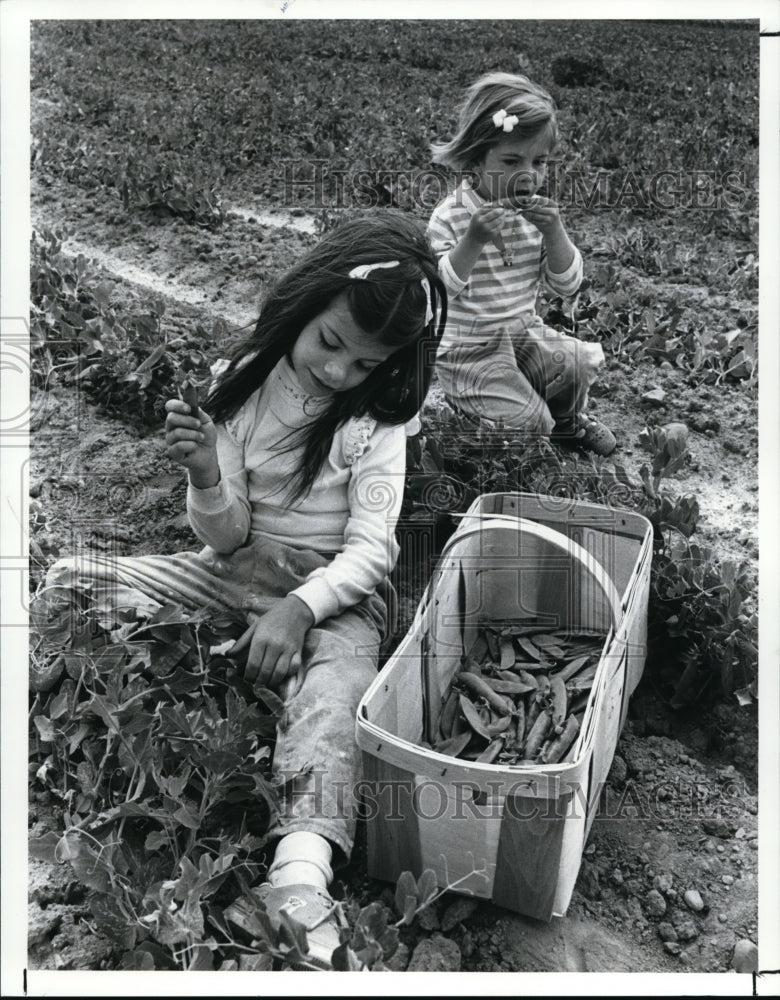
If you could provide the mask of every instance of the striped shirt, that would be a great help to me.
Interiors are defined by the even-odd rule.
[[[440,348],[440,353],[452,347],[464,334],[511,320],[535,311],[536,297],[541,279],[557,294],[566,297],[574,295],[580,286],[583,274],[582,258],[576,247],[574,259],[565,272],[555,274],[548,269],[542,233],[518,212],[504,226],[502,234],[507,250],[513,257],[512,266],[505,266],[501,254],[493,242],[486,243],[467,280],[460,279],[450,263],[449,253],[465,235],[472,215],[485,202],[466,180],[435,208],[428,225],[428,235],[439,260],[440,276],[448,292],[448,320]]]

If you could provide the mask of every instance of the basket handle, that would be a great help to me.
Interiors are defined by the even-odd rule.
[[[427,641],[430,631],[431,598],[442,573],[442,569],[453,548],[469,536],[487,528],[520,530],[544,539],[582,565],[597,582],[610,606],[613,630],[617,629],[623,614],[623,610],[617,589],[601,563],[584,548],[552,528],[527,519],[503,515],[486,515],[478,518],[478,522],[464,527],[460,526],[447,542],[438,559],[436,568],[425,591],[412,627],[423,629],[424,640],[421,655],[424,736],[430,742],[437,723],[440,706],[437,699],[438,687],[432,676]]]
[[[587,569],[600,585],[610,606],[613,618],[613,628],[617,628],[623,614],[623,608],[617,589],[601,563],[587,550],[561,533],[537,522],[524,518],[507,515],[478,515],[474,515],[478,523],[459,526],[455,533],[448,540],[440,556],[429,587],[430,589],[441,574],[441,568],[451,549],[466,537],[487,528],[512,528],[516,531],[524,530],[531,534],[544,539],[568,554]]]

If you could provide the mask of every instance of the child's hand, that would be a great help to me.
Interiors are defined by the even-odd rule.
[[[505,210],[501,204],[493,204],[481,205],[471,217],[467,234],[474,242],[484,244],[492,241],[501,234],[502,222]]]
[[[562,226],[559,207],[553,200],[536,195],[531,205],[520,209],[522,215],[546,236],[555,232],[557,228]]]
[[[231,657],[249,648],[245,669],[245,679],[252,684],[258,683],[271,688],[278,688],[287,677],[297,672],[302,665],[301,653],[306,635],[314,620],[311,610],[303,601],[292,595],[278,601],[263,615],[249,614],[250,626],[227,653]]]
[[[215,485],[219,478],[219,471],[216,448],[216,429],[210,417],[199,407],[197,417],[191,415],[190,407],[180,399],[171,399],[166,402],[167,417],[165,427],[166,453],[171,459],[187,468],[196,486]],[[217,475],[214,483],[206,481],[213,479]]]

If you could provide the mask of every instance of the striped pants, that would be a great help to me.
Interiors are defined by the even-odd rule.
[[[603,361],[603,350],[599,344],[583,342],[545,325],[539,316],[531,314],[520,320],[479,330],[464,331],[462,339],[437,357],[436,372],[445,395],[454,407],[489,425],[497,424],[525,435],[569,434],[576,430],[579,418],[587,406],[589,388],[596,379],[597,369]]]

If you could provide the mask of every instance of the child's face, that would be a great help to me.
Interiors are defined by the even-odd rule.
[[[501,139],[498,144],[487,151],[477,169],[480,180],[477,190],[480,195],[492,201],[501,201],[512,207],[521,207],[524,199],[534,195],[543,183],[546,176],[548,158],[551,152],[551,139],[546,129],[530,137],[514,136],[510,133]]]
[[[291,362],[302,388],[310,395],[323,396],[351,389],[360,384],[374,368],[388,358],[395,349],[386,346],[357,326],[348,307],[346,295],[341,293],[325,309],[305,326],[298,337],[291,354]]]

